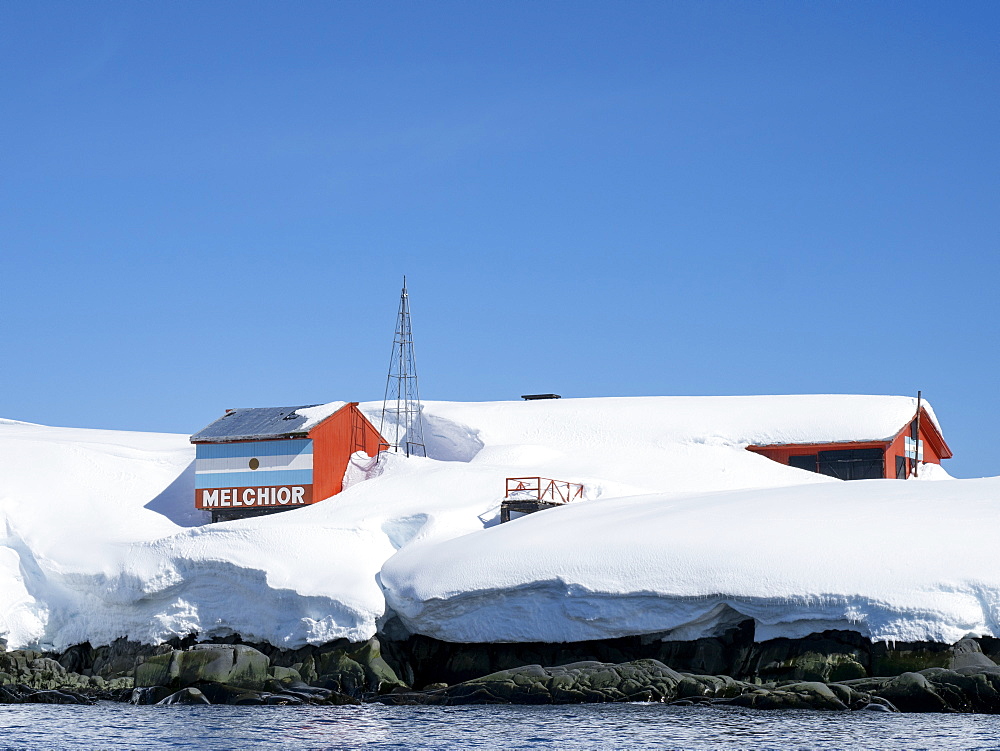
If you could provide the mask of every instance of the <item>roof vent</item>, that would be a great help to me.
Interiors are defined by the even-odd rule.
[[[561,398],[561,395],[549,393],[545,394],[535,394],[521,395],[522,400],[532,400],[553,399],[557,399]]]

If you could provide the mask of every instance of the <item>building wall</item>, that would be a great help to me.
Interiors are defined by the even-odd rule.
[[[817,454],[822,451],[833,450],[878,448],[884,451],[884,478],[896,478],[896,457],[905,457],[905,440],[911,433],[911,422],[907,424],[891,442],[850,442],[819,444],[803,444],[772,446],[751,446],[747,449],[788,466],[791,457]],[[940,464],[943,457],[938,450],[938,441],[928,426],[929,418],[924,411],[921,416],[920,438],[924,443],[924,463]],[[912,475],[912,462],[907,461],[907,473]]]
[[[314,454],[313,497],[318,501],[339,493],[343,488],[343,479],[351,455],[360,449],[370,456],[376,455],[383,440],[378,432],[357,408],[357,403],[350,403],[308,433],[314,444]]]
[[[270,440],[196,444],[196,488],[219,488],[245,486],[312,485],[313,447],[309,439]],[[250,466],[250,460],[254,460],[254,465]]]
[[[937,442],[930,438],[931,434],[927,427],[929,418],[922,414],[921,418],[920,437],[923,442],[923,462],[928,463],[940,464],[943,458],[937,451]],[[887,459],[887,469],[890,461],[895,468],[895,457],[900,456],[905,457],[905,439],[911,435],[911,422],[900,433],[889,446],[886,453]],[[909,474],[912,474],[912,462],[908,461],[907,465]],[[888,476],[895,477],[895,471]]]
[[[312,502],[313,468],[313,442],[308,439],[278,439],[268,440],[196,444],[195,507],[203,509],[223,509],[276,508],[291,505],[306,505]]]
[[[876,448],[884,451],[886,442],[840,442],[842,443],[785,445],[775,446],[749,446],[748,450],[762,455],[779,463],[788,465],[791,457],[817,454],[822,451],[853,449],[865,449]],[[887,455],[885,464],[886,468],[885,477],[895,477],[895,471],[894,464],[890,465],[895,460]]]

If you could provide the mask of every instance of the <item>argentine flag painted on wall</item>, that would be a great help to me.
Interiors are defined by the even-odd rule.
[[[287,439],[281,440],[228,443],[196,444],[195,489],[305,485],[313,484],[313,441],[309,439]]]

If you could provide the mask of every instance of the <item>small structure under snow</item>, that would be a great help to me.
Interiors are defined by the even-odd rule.
[[[886,423],[879,424],[869,420],[857,420],[853,431],[834,434],[825,440],[810,442],[779,442],[747,446],[749,450],[783,464],[845,480],[887,478],[906,479],[915,473],[917,462],[940,464],[942,459],[952,458],[952,453],[932,413],[925,406],[920,406],[912,417],[893,426],[891,433],[886,433]]]
[[[196,445],[195,504],[197,508],[211,511],[213,522],[266,514],[311,504],[341,492],[346,468],[352,454],[358,450],[374,456],[385,440],[358,408],[358,403],[333,402],[328,404],[291,407],[230,409],[220,418],[192,436],[190,440]]]
[[[501,504],[500,517],[501,524],[522,516],[558,506],[584,497],[584,488],[582,484],[535,476],[506,478],[505,497]]]

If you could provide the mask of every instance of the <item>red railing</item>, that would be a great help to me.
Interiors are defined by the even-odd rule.
[[[539,477],[517,477],[513,478],[506,478],[506,500],[527,499],[546,500],[556,503],[567,503],[575,499],[583,497],[585,487],[581,484]]]

